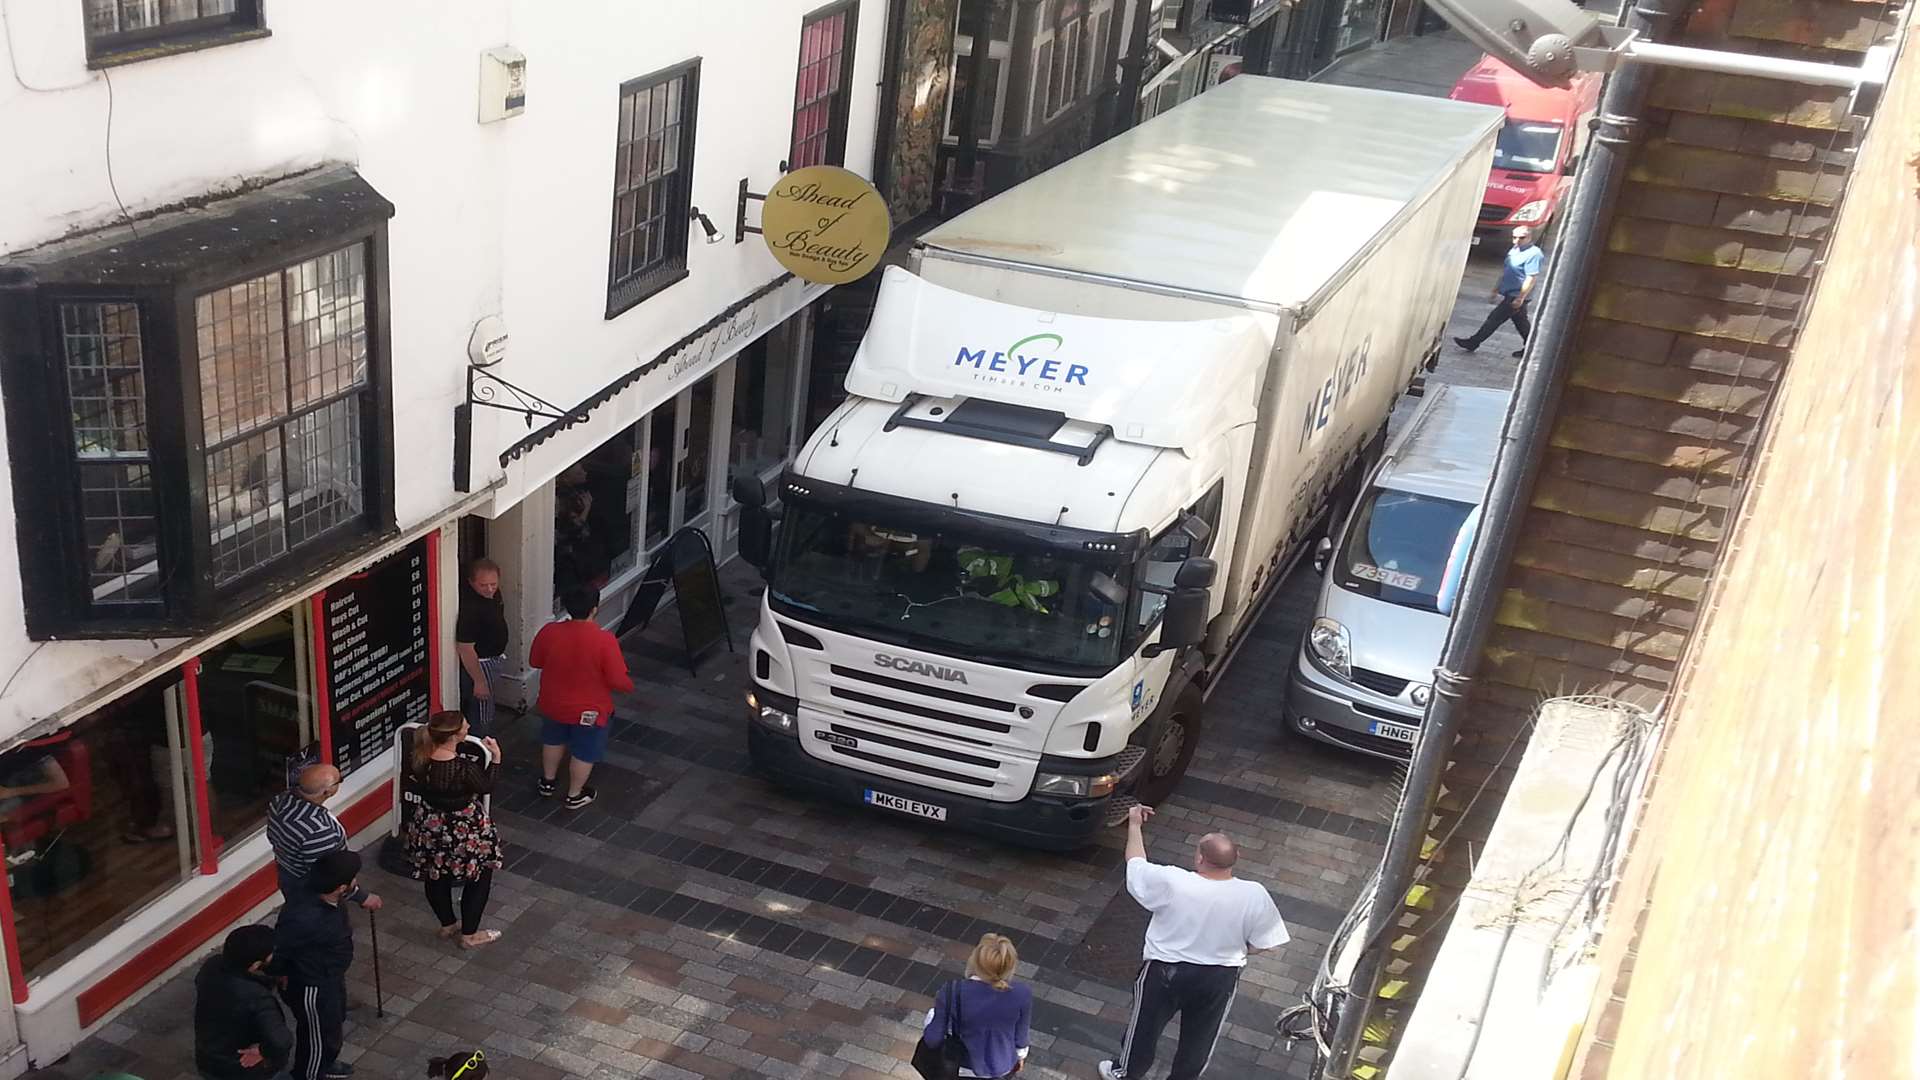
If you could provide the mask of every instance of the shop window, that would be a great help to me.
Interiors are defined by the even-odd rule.
[[[265,594],[392,527],[390,395],[383,288],[386,223],[393,207],[349,170],[332,170],[274,184],[198,211],[158,216],[133,236],[106,246],[87,236],[12,257],[0,265],[0,352],[20,554],[20,585],[33,638],[140,636],[205,628],[236,603]]]
[[[699,62],[695,60],[627,83],[621,87],[614,182],[609,279],[606,317],[610,319],[685,277],[698,89]]]
[[[1051,84],[1054,65],[1054,43],[1049,40],[1040,45],[1036,54],[1032,95],[1032,121],[1029,131],[1037,131],[1044,126],[1051,113],[1048,103],[1048,89]]]
[[[674,466],[674,448],[676,433],[674,403],[668,403],[655,410],[648,423],[646,469],[647,473],[643,544],[649,550],[664,542],[670,532],[672,517],[672,477]]]
[[[761,338],[740,355],[734,393],[731,448],[727,476],[729,487],[736,475],[765,475],[786,460],[792,433],[792,412],[796,387],[796,358],[785,330],[776,330]]]
[[[638,556],[633,543],[633,518],[629,493],[633,472],[635,429],[630,428],[615,435],[561,474],[555,481],[555,596],[575,586],[603,587],[612,575],[633,567]]]
[[[288,787],[289,775],[319,757],[317,721],[313,714],[312,628],[308,605],[298,604],[255,625],[202,656],[198,684],[204,755],[207,759],[209,811],[216,843],[224,847],[264,826],[269,799]]]
[[[83,0],[88,59],[98,64],[129,61],[264,35],[260,0]]]
[[[826,164],[837,165],[844,163],[858,7],[854,0],[846,0],[808,15],[803,22],[795,94],[795,107],[789,158],[789,168]]]
[[[1112,71],[1108,66],[1112,58],[1111,21],[1111,10],[1105,10],[1097,15],[1094,50],[1090,64],[1091,70],[1091,90],[1098,91],[1112,78]]]
[[[182,710],[172,680],[139,689],[54,735],[31,741],[0,756],[0,835],[4,835],[20,960],[29,979],[46,972],[123,921],[125,917],[192,874],[195,865],[194,826]]]
[[[981,99],[977,104],[975,132],[977,141],[983,144],[997,143],[1001,129],[1001,84],[1006,70],[1001,58],[990,55],[986,63]],[[968,105],[965,92],[970,83],[972,67],[970,60],[971,42],[956,46],[956,57],[952,91],[948,100],[947,138],[958,141],[961,121],[955,111]]]

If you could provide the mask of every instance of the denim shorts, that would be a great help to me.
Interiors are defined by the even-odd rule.
[[[603,760],[612,718],[610,714],[605,724],[585,725],[576,723],[564,724],[543,716],[541,720],[540,740],[543,746],[567,746],[572,759],[593,765]]]

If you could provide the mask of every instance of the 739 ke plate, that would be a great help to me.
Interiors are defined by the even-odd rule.
[[[936,821],[944,821],[948,818],[946,808],[871,789],[866,789],[864,799],[867,804]]]

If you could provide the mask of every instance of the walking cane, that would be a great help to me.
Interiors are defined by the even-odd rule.
[[[367,910],[372,948],[374,980],[376,995],[376,1014],[378,1018],[384,1019],[384,1003],[380,970],[380,957],[377,928],[377,913],[372,910]]]

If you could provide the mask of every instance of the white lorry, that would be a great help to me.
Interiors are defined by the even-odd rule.
[[[850,397],[815,431],[775,490],[741,480],[741,551],[769,581],[750,651],[749,745],[757,770],[789,787],[1047,848],[1082,846],[1133,802],[1162,799],[1184,773],[1199,737],[1203,698],[1276,583],[1345,489],[1356,489],[1396,400],[1438,349],[1463,271],[1501,111],[1452,101],[1243,76],[1028,181],[924,235],[908,270],[886,269],[872,321],[845,382]]]

